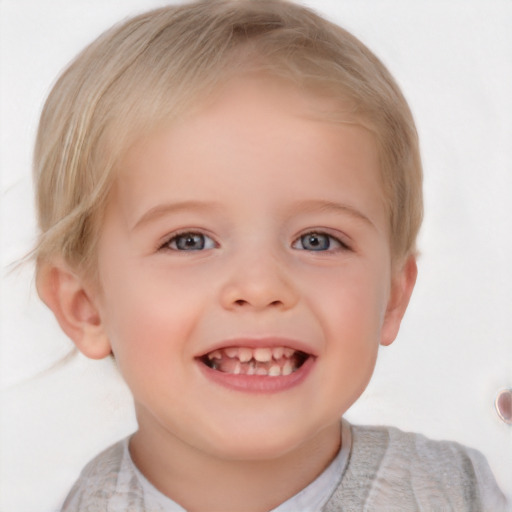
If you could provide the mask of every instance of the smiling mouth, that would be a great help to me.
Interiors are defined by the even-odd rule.
[[[200,358],[201,362],[211,369],[227,374],[240,375],[277,377],[290,375],[299,369],[306,361],[310,356],[302,351],[298,351],[288,347],[260,347],[256,348],[242,347],[228,347],[209,352]]]

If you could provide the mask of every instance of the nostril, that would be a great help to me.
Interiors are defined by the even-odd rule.
[[[251,304],[251,302],[243,299],[239,299],[232,302],[237,306],[246,306],[250,304]],[[283,305],[283,302],[280,300],[276,300],[272,301],[265,305],[267,305],[271,307],[278,307]]]

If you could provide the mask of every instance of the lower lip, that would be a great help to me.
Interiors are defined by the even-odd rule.
[[[288,390],[301,384],[307,377],[310,373],[315,363],[315,358],[311,356],[296,371],[286,376],[261,376],[255,375],[233,374],[223,372],[210,368],[199,360],[198,363],[199,366],[206,378],[229,389],[249,393],[256,393],[267,394],[276,393]]]

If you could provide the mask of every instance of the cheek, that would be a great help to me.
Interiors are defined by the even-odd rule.
[[[105,298],[104,302],[107,306],[104,311],[105,326],[111,342],[113,353],[122,372],[129,381],[129,374],[149,372],[163,366],[176,365],[184,358],[191,357],[192,347],[188,347],[184,340],[190,339],[190,334],[194,327],[200,307],[196,289],[176,282],[171,276],[155,276],[148,272],[142,272],[138,269],[125,268],[118,276],[111,272],[105,284]]]
[[[324,389],[331,391],[326,393],[326,399],[338,404],[340,411],[348,408],[360,395],[367,385],[373,372],[378,353],[382,323],[382,310],[386,301],[386,273],[378,272],[371,266],[360,265],[340,270],[328,276],[318,276],[308,284],[309,291],[310,308],[319,320],[323,330],[325,358],[323,363],[325,370],[322,375]]]
[[[190,350],[183,341],[187,336],[186,332],[190,324],[186,318],[183,308],[173,308],[173,304],[157,300],[131,301],[126,296],[117,311],[113,312],[112,319],[109,323],[112,351],[120,372],[137,402],[148,403],[154,398],[156,388],[161,400],[174,400],[171,390],[181,387],[181,383],[187,381],[186,368],[185,360],[192,357]]]
[[[309,306],[321,320],[327,330],[326,335],[328,339],[337,339],[338,343],[350,345],[358,339],[357,347],[364,341],[371,342],[380,331],[387,295],[386,276],[381,272],[376,272],[372,266],[360,264],[332,270],[324,273],[318,272],[304,280],[302,293],[308,302]]]

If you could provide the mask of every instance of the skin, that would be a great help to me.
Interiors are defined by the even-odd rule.
[[[393,342],[414,285],[417,267],[412,256],[397,270],[392,263],[387,216],[380,186],[378,153],[372,134],[355,122],[327,122],[317,113],[341,107],[330,101],[262,77],[234,79],[209,103],[175,124],[138,140],[126,154],[105,217],[98,248],[99,283],[92,283],[60,262],[48,266],[39,281],[39,292],[77,345],[88,357],[104,357],[112,352],[134,398],[139,427],[129,446],[136,465],[157,488],[191,511],[266,511],[278,505],[312,482],[329,464],[341,446],[339,419],[365,389],[373,371],[379,346]],[[311,371],[297,384],[279,391],[246,392],[215,383],[203,373],[198,357],[217,347],[254,343],[264,345],[275,337],[286,338],[311,355]],[[198,235],[204,249],[178,251],[184,232]],[[322,250],[309,250],[304,235],[313,232],[321,235]]]

